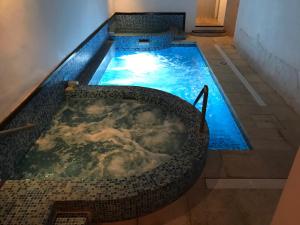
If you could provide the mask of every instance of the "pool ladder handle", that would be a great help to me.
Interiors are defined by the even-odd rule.
[[[199,101],[203,95],[203,101],[202,105],[201,118],[200,131],[203,132],[205,124],[205,119],[207,107],[208,97],[209,89],[207,85],[204,85],[203,89],[200,92],[198,96],[195,101],[194,100],[193,106],[196,106]]]
[[[35,125],[30,123],[29,123],[25,125],[17,128],[13,128],[5,130],[0,131],[0,137],[3,136],[14,133],[25,130],[29,129],[33,129],[31,128],[35,127]]]

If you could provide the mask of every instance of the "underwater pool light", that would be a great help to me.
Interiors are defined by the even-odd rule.
[[[160,69],[164,65],[162,65],[159,57],[149,53],[143,52],[139,53],[121,56],[120,59],[124,60],[124,65],[123,70],[127,70],[137,75],[143,75],[150,72],[154,72]]]

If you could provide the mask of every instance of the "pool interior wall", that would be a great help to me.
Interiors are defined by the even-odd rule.
[[[163,49],[150,51],[130,50],[117,49],[113,46],[100,66],[89,82],[90,85],[127,85],[147,87],[165,91],[181,98],[191,103],[193,103],[203,86],[208,84],[209,92],[208,108],[206,118],[210,131],[210,139],[209,150],[249,150],[250,147],[245,136],[231,110],[230,106],[226,100],[223,93],[218,86],[215,77],[199,49],[195,44],[182,45],[176,44],[171,47]],[[200,111],[202,102],[199,102],[197,107]]]

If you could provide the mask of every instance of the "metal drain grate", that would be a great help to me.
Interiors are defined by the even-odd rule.
[[[90,212],[58,212],[54,211],[48,224],[51,225],[88,225],[91,220],[91,216]]]
[[[53,225],[87,225],[88,223],[88,221],[86,217],[77,217],[69,218],[61,217],[57,217]]]

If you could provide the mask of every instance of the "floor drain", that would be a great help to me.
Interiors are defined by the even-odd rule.
[[[57,217],[54,223],[54,225],[87,225],[88,223],[88,222],[87,218],[83,217],[65,218],[67,217]]]
[[[52,218],[48,224],[51,225],[87,225],[90,223],[91,219],[91,213],[89,212],[54,212],[52,216]]]

